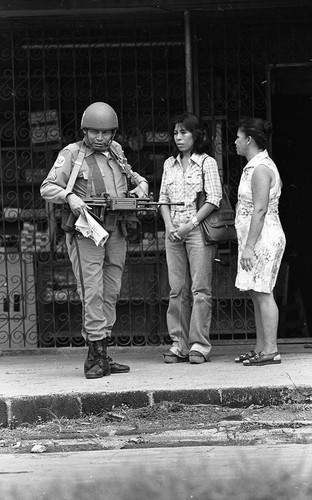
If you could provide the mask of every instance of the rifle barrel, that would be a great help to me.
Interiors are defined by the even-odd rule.
[[[169,202],[156,202],[152,201],[148,198],[133,198],[135,197],[113,198],[90,197],[88,198],[84,198],[85,203],[87,204],[101,206],[105,206],[109,209],[114,207],[115,209],[119,205],[124,208],[129,207],[129,208],[144,207],[148,208],[150,206],[155,206],[155,207],[163,205],[175,205],[184,206],[184,202],[177,202],[173,203]]]
[[[156,206],[163,205],[176,205],[183,206],[186,204],[183,202],[151,202],[147,204],[150,205],[158,205]]]

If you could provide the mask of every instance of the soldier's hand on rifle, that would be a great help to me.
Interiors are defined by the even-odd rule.
[[[142,180],[136,187],[130,191],[130,194],[134,194],[135,195],[139,198],[143,198],[148,196],[148,183],[146,180]]]
[[[76,217],[77,217],[81,214],[83,214],[83,210],[90,210],[90,209],[82,199],[73,193],[71,193],[67,196],[66,200],[69,205],[71,210]]]

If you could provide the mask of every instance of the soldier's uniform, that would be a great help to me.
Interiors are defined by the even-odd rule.
[[[110,337],[112,329],[116,319],[116,305],[120,292],[122,277],[126,256],[126,241],[124,223],[115,220],[113,226],[105,229],[111,234],[103,247],[97,246],[92,239],[85,237],[76,231],[71,234],[66,234],[66,241],[68,253],[77,282],[78,290],[81,299],[83,316],[82,327],[82,334],[91,348],[99,347],[98,342]],[[49,202],[65,205],[68,195],[73,193],[80,198],[99,195],[104,192],[112,198],[119,197],[126,197],[128,190],[128,181],[127,176],[110,151],[95,151],[83,141],[67,145],[59,154],[48,175],[41,185],[41,196]],[[84,156],[75,182],[71,191],[67,187],[70,176],[80,150]],[[110,358],[110,371],[114,373],[129,371],[129,367],[115,363]],[[123,155],[122,147],[114,140],[111,145],[119,156]],[[131,171],[134,178],[138,184],[146,180],[138,174]],[[86,378],[98,378],[96,375]],[[84,372],[89,368],[90,362]]]

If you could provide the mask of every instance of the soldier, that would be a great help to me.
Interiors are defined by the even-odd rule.
[[[88,354],[83,367],[86,379],[100,378],[111,373],[129,373],[130,367],[114,362],[107,354],[107,346],[116,317],[116,304],[119,296],[126,255],[126,239],[125,222],[115,217],[113,223],[110,217],[109,227],[104,223],[104,227],[110,234],[105,246],[96,246],[93,240],[76,231],[74,225],[75,219],[86,210],[90,210],[83,199],[87,197],[106,194],[112,197],[127,197],[129,177],[136,187],[129,192],[139,197],[148,196],[148,182],[137,173],[133,172],[124,156],[121,146],[114,139],[118,126],[118,118],[113,108],[104,102],[95,102],[86,108],[81,121],[81,126],[84,136],[82,141],[70,144],[61,150],[52,168],[41,186],[41,196],[49,202],[60,204],[66,204],[73,223],[71,227],[67,227],[66,242],[68,253],[77,283],[77,288],[82,304],[82,334],[88,346]]]

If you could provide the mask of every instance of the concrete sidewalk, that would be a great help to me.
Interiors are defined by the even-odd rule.
[[[83,348],[63,348],[30,352],[16,355],[10,354],[0,355],[0,423],[5,426],[11,425],[14,420],[19,424],[25,422],[34,422],[40,417],[44,419],[58,417],[77,418],[87,414],[98,414],[123,404],[134,407],[140,407],[163,401],[176,401],[187,404],[218,404],[236,406],[279,404],[292,401],[312,403],[312,345],[307,338],[307,344],[282,344],[278,346],[283,359],[281,365],[271,365],[260,367],[248,367],[234,363],[234,357],[248,349],[249,345],[221,346],[214,346],[210,362],[199,365],[185,363],[169,365],[163,363],[162,352],[170,347],[144,347],[110,348],[109,353],[116,361],[130,365],[131,373],[114,375],[94,380],[86,380],[83,375],[83,365],[87,350]]]

